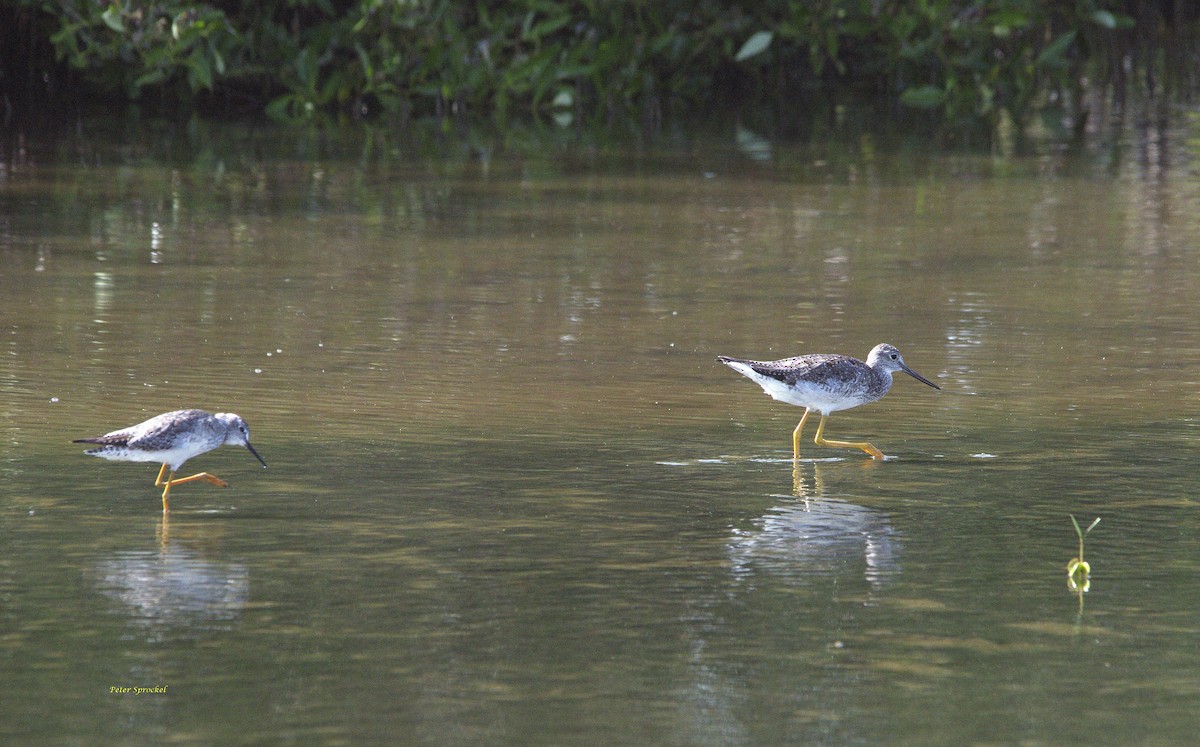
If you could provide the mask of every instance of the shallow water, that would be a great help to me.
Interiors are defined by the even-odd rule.
[[[1200,328],[1192,289],[1200,286],[1194,123],[1184,118],[1160,130],[1119,129],[1107,144],[1077,152],[1042,143],[1028,155],[948,154],[900,148],[882,138],[742,151],[719,140],[675,138],[650,146],[532,140],[470,147],[350,131],[335,138],[218,127],[114,133],[97,122],[63,135],[0,139],[0,471],[0,661],[6,674],[0,735],[15,742],[693,744],[1186,743],[1198,730],[1196,447]],[[813,424],[793,465],[790,436],[800,414],[714,360],[717,354],[770,359],[809,352],[865,353],[887,340],[942,392],[901,375],[885,400],[830,417],[826,437],[874,442],[890,459],[812,446]],[[151,465],[99,462],[68,441],[192,405],[243,414],[269,469],[232,447],[190,461],[231,484],[179,486],[163,519]],[[1068,515],[1102,521],[1088,537],[1089,591],[1069,590],[1064,567],[1079,549]],[[130,694],[112,688],[159,686],[166,692]]]

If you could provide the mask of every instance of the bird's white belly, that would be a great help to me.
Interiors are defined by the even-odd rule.
[[[791,404],[807,408],[826,415],[837,411],[851,408],[862,403],[854,398],[839,396],[823,387],[805,383],[800,383],[793,387],[789,387],[780,382],[771,379],[770,384],[762,383],[764,390],[774,399]]]
[[[793,386],[789,386],[778,380],[758,373],[748,367],[738,366],[737,370],[758,383],[767,394],[777,400],[790,404],[807,408],[826,415],[841,410],[852,408],[871,400],[849,394],[836,392],[822,386],[802,381]]]
[[[113,446],[106,446],[88,451],[90,455],[114,461],[167,463],[172,470],[176,470],[188,459],[197,454],[195,448],[175,448],[157,451],[150,451],[133,448]]]

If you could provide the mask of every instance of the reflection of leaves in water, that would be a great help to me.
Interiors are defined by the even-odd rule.
[[[746,530],[736,529],[729,545],[733,573],[740,578],[762,573],[801,579],[812,574],[841,575],[847,572],[860,573],[873,586],[879,586],[897,571],[901,545],[899,534],[892,528],[886,515],[871,509],[837,500],[821,499],[777,508],[755,521],[757,528]]]
[[[205,560],[186,550],[169,549],[163,552],[152,551],[120,553],[116,557],[99,563],[96,568],[102,593],[122,604],[130,614],[130,622],[149,628],[180,627],[201,630],[227,629],[228,623],[239,616],[249,597],[249,572],[242,564]]]

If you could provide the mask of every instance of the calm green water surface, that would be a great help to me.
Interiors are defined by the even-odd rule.
[[[11,744],[913,744],[1185,744],[1200,734],[1200,393],[1200,186],[1196,123],[1183,118],[1160,129],[1123,128],[1079,151],[1038,143],[1026,154],[939,154],[876,138],[805,146],[679,136],[633,145],[532,138],[482,144],[354,131],[335,137],[241,128],[115,130],[86,122],[64,134],[0,132],[0,742]],[[716,354],[768,358],[827,351],[861,356],[886,340],[942,392],[902,376],[884,401],[831,417],[828,437],[872,441],[889,460],[806,444],[793,465],[790,435],[800,414],[715,361]],[[269,471],[240,449],[224,448],[188,463],[231,483],[181,485],[163,519],[151,465],[100,462],[68,442],[186,406],[243,414]],[[1088,538],[1089,591],[1069,590],[1064,567],[1079,549],[1069,516],[1104,519]]]

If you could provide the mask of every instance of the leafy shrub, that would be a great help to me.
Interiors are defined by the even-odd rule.
[[[602,116],[640,108],[652,116],[668,101],[696,106],[715,101],[779,104],[803,89],[877,96],[901,106],[934,112],[949,121],[993,121],[1007,111],[1018,124],[1048,104],[1077,98],[1085,79],[1121,85],[1128,62],[1194,70],[1197,11],[1177,4],[1124,0],[767,0],[752,5],[726,0],[243,0],[205,3],[182,0],[20,0],[4,12],[38,18],[59,58],[92,90],[190,107],[244,100],[280,119],[304,119],[326,112],[448,115],[469,112],[503,119],[516,110]],[[1174,55],[1155,53],[1166,38]]]

